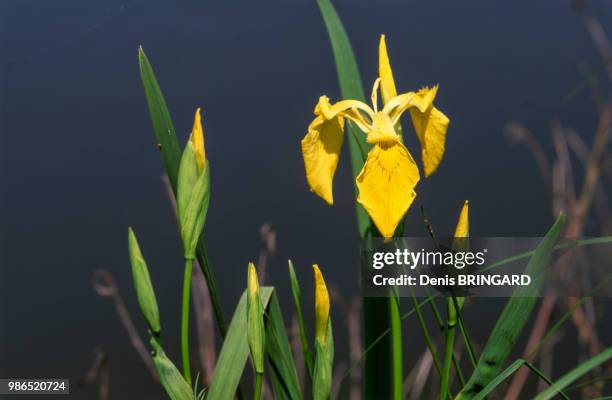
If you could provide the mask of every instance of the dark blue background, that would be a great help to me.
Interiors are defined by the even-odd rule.
[[[310,309],[310,263],[319,262],[330,283],[346,296],[357,293],[357,242],[348,153],[345,148],[334,185],[336,204],[331,208],[307,190],[299,145],[319,94],[339,99],[335,68],[326,32],[315,2],[107,1],[10,1],[0,2],[0,150],[1,162],[0,377],[81,377],[90,363],[96,346],[110,354],[111,394],[121,397],[161,396],[130,345],[109,301],[94,294],[89,280],[96,267],[112,270],[140,331],[145,333],[133,295],[126,248],[127,226],[133,225],[150,266],[168,338],[169,352],[176,359],[182,267],[180,245],[173,214],[160,178],[162,171],[138,74],[137,47],[143,45],[156,72],[182,143],[190,131],[195,107],[202,106],[208,156],[212,167],[212,197],[205,231],[227,314],[245,285],[245,266],[258,255],[258,226],[271,220],[278,231],[278,254],[269,267],[271,283],[282,285],[281,300],[288,306],[286,258],[294,258],[304,287],[305,301]],[[441,84],[436,105],[450,117],[446,156],[438,173],[419,185],[416,205],[425,204],[439,232],[451,233],[464,198],[471,201],[472,233],[480,235],[541,235],[552,221],[549,204],[533,161],[524,147],[510,149],[501,132],[509,119],[523,122],[546,144],[550,121],[555,117],[590,141],[598,117],[587,91],[568,101],[562,100],[584,79],[577,64],[585,61],[596,68],[601,62],[580,15],[568,1],[440,2],[342,0],[335,3],[353,43],[367,94],[377,73],[378,36],[385,32],[398,87],[402,92],[437,83]],[[607,32],[612,30],[612,9],[603,0],[589,3],[588,12],[598,16]],[[406,234],[424,235],[417,208],[409,212]],[[74,399],[94,395],[91,390],[74,389]],[[420,152],[412,136],[407,141],[417,160]],[[600,67],[597,77],[607,83],[605,73]]]

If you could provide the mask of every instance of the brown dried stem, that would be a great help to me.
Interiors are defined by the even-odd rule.
[[[93,384],[98,377],[99,379],[98,391],[100,400],[110,400],[109,368],[108,357],[101,349],[96,349],[96,351],[93,363],[86,373],[84,377],[80,379],[79,384],[85,386]]]

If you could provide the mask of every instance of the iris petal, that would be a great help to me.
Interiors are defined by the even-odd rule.
[[[438,167],[444,155],[446,134],[449,123],[449,119],[443,113],[433,106],[433,101],[437,91],[437,87],[430,89],[422,89],[417,94],[417,102],[421,102],[421,107],[410,108],[410,113],[414,127],[422,149],[422,159],[426,178],[430,176]],[[423,106],[427,107],[423,113]]]
[[[386,238],[392,237],[397,226],[404,216],[416,196],[414,189],[419,179],[418,168],[414,160],[403,144],[396,142],[382,142],[377,144],[370,150],[365,164],[357,179],[357,184],[359,191],[358,202],[363,205],[381,234]]]
[[[307,180],[311,190],[322,198],[329,204],[333,204],[333,197],[332,184],[334,175],[336,170],[343,141],[344,119],[341,117],[326,120],[319,115],[311,124],[308,129],[308,132],[302,140],[301,144]]]
[[[383,102],[383,106],[391,99],[397,96],[396,88],[386,46],[385,35],[381,35],[379,45],[379,66],[380,88]]]

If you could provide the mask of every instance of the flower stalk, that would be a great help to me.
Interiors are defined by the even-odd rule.
[[[191,384],[191,377],[189,357],[189,329],[190,295],[191,279],[197,244],[202,233],[206,218],[210,195],[210,170],[205,150],[204,139],[204,134],[201,121],[200,109],[198,108],[195,114],[193,128],[188,142],[183,153],[179,167],[177,193],[177,213],[183,247],[185,264],[184,268],[183,291],[181,315],[181,345],[183,374],[188,383]]]
[[[185,262],[182,298],[181,319],[181,348],[183,372],[184,377],[190,386],[191,384],[191,375],[189,353],[189,330],[190,298],[190,292],[193,263],[193,259],[186,259]]]
[[[458,318],[464,303],[464,297],[455,297],[452,292],[446,300],[447,304],[447,319],[445,335],[445,348],[443,365],[440,383],[440,399],[444,400],[448,397],[449,391],[449,385],[451,368],[454,351],[454,347]],[[454,235],[452,247],[454,251],[468,251],[469,223],[469,202],[466,200],[460,213]]]

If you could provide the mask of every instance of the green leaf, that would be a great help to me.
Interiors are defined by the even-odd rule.
[[[131,227],[128,230],[128,244],[130,261],[132,268],[132,273],[135,289],[137,296],[138,302],[141,312],[147,323],[150,331],[157,335],[159,334],[161,329],[159,313],[156,298],[150,277],[147,265],[143,257],[135,235]]]
[[[247,336],[247,294],[245,290],[236,308],[220,353],[209,390],[207,395],[209,399],[222,400],[229,400],[234,398],[239,383],[249,355],[249,348]],[[260,287],[260,294],[261,302],[266,314],[266,349],[268,357],[273,367],[276,379],[285,387],[290,399],[302,399],[299,389],[297,374],[291,354],[288,340],[275,292],[272,287]]]
[[[335,61],[341,94],[343,99],[352,99],[366,102],[361,78],[358,67],[348,36],[338,15],[332,4],[329,0],[316,0],[328,32]],[[351,122],[347,122],[348,140],[353,178],[356,179],[363,166],[364,160],[361,149],[369,150],[371,146],[365,140],[365,135]],[[371,222],[367,214],[361,205],[356,202],[359,235],[362,239],[371,227]],[[355,195],[357,196],[357,188],[354,184]]]
[[[181,154],[173,124],[163,96],[152,68],[141,46],[138,52],[140,73],[157,143],[161,153],[162,163],[175,193],[177,188],[177,179]],[[197,258],[206,280],[211,298],[217,324],[221,334],[224,338],[226,329],[215,277],[210,263],[202,234],[197,246]]]
[[[459,396],[460,399],[472,399],[487,385],[496,377],[502,365],[506,360],[524,327],[536,302],[543,271],[547,266],[559,237],[563,222],[563,216],[560,216],[536,249],[526,268],[525,273],[531,276],[533,284],[529,286],[521,286],[516,289],[503,310],[484,348],[476,369]]]
[[[564,375],[547,389],[534,398],[534,400],[546,400],[551,398],[574,381],[579,378],[592,369],[612,358],[612,347],[609,347],[604,351],[593,357],[588,360]]]
[[[274,391],[275,399],[278,400],[291,400],[291,398],[288,394],[286,389],[280,379],[279,375],[277,373],[273,373],[270,375],[270,379],[272,384],[272,390]]]
[[[206,161],[203,171],[199,172],[198,169],[195,152],[193,144],[189,141],[186,146],[180,163],[178,180],[177,195],[177,211],[184,250],[184,255],[186,259],[192,259],[195,257],[196,247],[203,230],[210,199],[210,166]]]
[[[291,289],[296,309],[301,347],[303,356],[309,375],[312,379],[314,364],[314,357],[309,345],[306,335],[301,302],[301,292],[298,280],[297,279],[292,261],[288,259],[290,281],[291,283]]]
[[[484,400],[488,394],[492,392],[495,388],[516,371],[525,364],[525,360],[521,359],[518,359],[493,379],[474,397],[474,400]]]
[[[160,150],[164,167],[173,188],[176,189],[177,181],[177,175],[179,164],[180,151],[174,127],[163,96],[151,66],[146,56],[142,47],[139,47],[139,64],[141,77],[152,122],[157,143]]]
[[[295,400],[301,400],[302,396],[295,364],[281,310],[277,296],[273,295],[268,304],[266,315],[266,345],[268,357],[272,368],[272,374],[279,385],[275,385],[275,393],[278,398],[285,398]]]
[[[180,372],[166,355],[156,338],[151,338],[151,345],[153,348],[153,353],[152,355],[155,366],[159,374],[161,383],[171,400],[193,400],[194,398],[193,390],[185,380]]]
[[[249,355],[249,349],[246,332],[247,332],[247,300],[245,291],[241,297],[235,311],[218,358],[211,384],[207,393],[208,398],[218,400],[229,400],[234,398],[245,366]],[[267,306],[274,289],[270,287],[260,287],[260,294],[263,307]]]
[[[552,384],[551,380],[547,377],[531,363],[526,361],[522,359],[518,359],[491,381],[473,400],[484,400],[489,393],[490,393],[506,379],[524,365],[528,367],[531,371],[550,386]],[[566,400],[570,400],[564,392],[559,392],[559,395]]]

